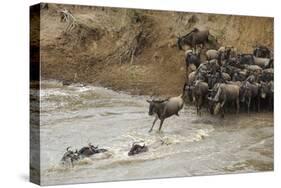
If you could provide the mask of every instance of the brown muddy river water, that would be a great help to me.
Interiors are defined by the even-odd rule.
[[[41,145],[41,180],[43,185],[49,185],[67,183],[94,182],[108,181],[187,176],[253,172],[273,170],[273,138],[274,134],[273,119],[273,113],[268,112],[233,115],[228,113],[224,119],[203,112],[201,117],[196,115],[195,106],[185,106],[179,117],[173,116],[165,121],[161,133],[157,131],[159,121],[156,125],[152,133],[148,133],[154,118],[148,115],[148,109],[147,96],[133,96],[101,87],[87,86],[82,87],[78,85],[62,86],[62,82],[54,81],[42,81],[41,86],[40,98],[41,102],[41,123],[40,127]],[[86,158],[76,163],[73,168],[61,165],[60,161],[68,145],[78,149],[90,143],[108,149],[106,153],[97,154],[90,158]],[[148,152],[133,156],[127,155],[133,141],[144,141],[149,148]]]

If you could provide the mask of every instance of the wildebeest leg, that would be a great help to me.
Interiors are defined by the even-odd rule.
[[[248,115],[250,111],[251,98],[252,97],[249,97],[248,102],[247,106],[248,104],[248,110],[247,108],[248,111]]]
[[[195,103],[196,103],[197,116],[199,113],[199,103],[197,98]]]
[[[160,133],[164,120],[164,119],[161,119],[160,125],[159,127],[159,131]]]
[[[155,124],[158,119],[158,116],[156,115],[151,128],[149,131],[150,133],[152,131]]]
[[[203,102],[203,98],[201,95],[198,102],[198,112],[197,112],[200,117],[201,115],[201,110],[200,112]]]
[[[70,161],[71,161],[71,166],[73,169],[74,166],[73,161],[72,157]]]
[[[268,105],[268,110],[271,111],[274,109],[274,105],[273,107],[274,103],[273,98],[271,95],[268,99],[269,100]]]
[[[189,82],[188,77],[189,64],[186,63],[186,83],[188,83]]]
[[[260,97],[256,97],[259,99],[257,99],[258,105],[258,112],[260,112]]]
[[[236,100],[236,113],[238,114],[240,110],[240,102],[238,97]]]
[[[221,118],[224,118],[225,108],[223,107],[225,106],[221,107]]]
[[[224,100],[220,107],[221,111],[221,118],[224,118],[225,108],[225,100]]]

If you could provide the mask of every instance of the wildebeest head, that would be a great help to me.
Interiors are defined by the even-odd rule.
[[[134,143],[133,143],[131,148],[129,152],[128,153],[129,156],[131,156],[139,153],[146,152],[148,149],[146,145],[145,144],[141,145]]]
[[[270,51],[267,47],[263,46],[258,46],[254,49],[253,53],[256,57],[267,58],[271,57],[270,56]]]
[[[169,98],[162,100],[146,100],[149,104],[149,115],[153,115],[156,114],[159,109],[161,104],[169,100]]]
[[[268,87],[268,86],[265,82],[261,82],[260,93],[260,97],[264,99],[264,97],[265,99],[268,92],[269,92]]]
[[[148,113],[150,116],[154,114],[155,112],[155,105],[154,101],[148,100],[147,101],[149,104],[149,112]]]
[[[222,82],[221,73],[217,72],[214,74],[209,74],[207,75],[208,83],[209,88],[213,88],[213,86],[217,83],[218,83]]]
[[[98,146],[95,146],[90,143],[88,143],[89,149],[93,151],[97,150],[98,148]]]
[[[195,33],[199,31],[197,28],[193,29],[192,31],[185,35],[181,37],[178,37],[177,40],[177,45],[179,49],[180,50],[184,49],[181,47],[186,44],[188,45],[192,45],[193,35],[194,31]]]
[[[186,89],[186,91],[189,101],[192,102],[193,100],[192,94],[194,87],[194,85],[189,85],[191,84],[187,85],[185,89]]]
[[[73,166],[73,161],[78,160],[79,160],[79,154],[77,150],[75,152],[69,149],[71,148],[70,146],[66,148],[66,151],[63,156],[61,160],[63,162],[65,162],[70,161]]]

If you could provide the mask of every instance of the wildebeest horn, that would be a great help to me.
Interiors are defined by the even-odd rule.
[[[66,149],[66,151],[70,151],[69,150],[71,147],[72,146],[68,146]]]

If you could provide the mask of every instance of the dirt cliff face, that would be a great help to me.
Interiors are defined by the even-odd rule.
[[[40,38],[41,46],[40,50],[41,64],[41,74],[43,78],[48,79],[70,80],[76,82],[88,83],[112,88],[116,90],[121,90],[128,91],[134,94],[140,94],[170,96],[181,93],[183,84],[185,82],[186,74],[184,56],[184,51],[178,50],[176,43],[177,37],[188,33],[195,27],[202,29],[209,29],[212,35],[216,37],[220,45],[230,45],[236,47],[240,52],[251,53],[254,45],[261,44],[273,48],[273,18],[251,17],[225,15],[190,13],[182,13],[162,11],[140,10],[94,7],[49,4],[41,10],[41,29]],[[70,12],[74,18],[73,27],[68,28],[72,22],[63,19],[61,11],[65,9]]]

